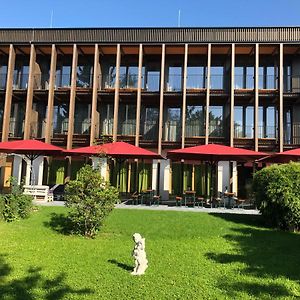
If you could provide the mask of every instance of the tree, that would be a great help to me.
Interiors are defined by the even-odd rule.
[[[66,206],[71,209],[69,213],[69,218],[72,222],[73,232],[94,238],[101,226],[104,220],[113,209],[119,198],[119,195],[117,189],[104,181],[99,171],[94,169],[90,165],[86,165],[80,169],[77,175],[77,179],[69,181],[66,187]]]

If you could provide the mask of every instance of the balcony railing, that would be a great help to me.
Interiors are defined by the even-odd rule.
[[[20,121],[17,121],[13,118],[10,119],[9,128],[9,137],[23,137],[24,129],[24,125],[25,121],[24,120]]]
[[[234,78],[234,88],[237,89],[254,89],[254,76],[252,75],[235,75]]]
[[[179,141],[181,136],[181,123],[180,121],[172,120],[174,121],[169,121],[165,122],[164,127],[164,141],[170,141],[172,142]]]
[[[136,133],[136,120],[128,120],[126,121],[121,121],[119,127],[119,131],[121,135],[132,136],[134,136]]]
[[[113,121],[112,119],[108,120],[109,119],[104,119],[102,123],[102,134],[105,135],[112,135],[113,133]]]
[[[91,74],[87,75],[77,75],[76,86],[80,88],[90,88],[94,85],[92,83],[93,75]]]
[[[234,129],[234,137],[237,138],[253,138],[254,136],[254,129],[252,125],[247,126],[243,126],[241,125],[235,124]]]
[[[260,75],[258,76],[259,82],[259,89],[270,89],[268,90],[278,89],[278,79],[277,75]]]
[[[68,133],[68,118],[64,118],[66,119],[63,119],[59,121],[53,123],[53,133],[56,134],[63,134],[67,135]]]
[[[158,140],[158,122],[155,120],[151,121],[146,121],[142,124],[141,125],[141,129],[143,129],[143,139],[148,140]]]
[[[166,87],[166,91],[169,92],[178,92],[182,90],[182,76],[180,75],[169,75]]]
[[[90,134],[91,124],[91,119],[87,118],[82,121],[75,121],[74,124],[74,134],[88,135]]]
[[[202,74],[193,74],[191,75],[187,75],[186,84],[186,88],[191,90],[196,89],[202,89],[206,87],[206,79],[204,75]]]
[[[69,73],[65,74],[57,74],[56,76],[55,85],[56,89],[59,88],[70,88],[71,86],[71,74]]]
[[[14,75],[13,84],[13,89],[17,90],[18,89],[27,89],[28,85],[28,78],[29,74],[27,73],[18,73],[20,74],[15,75],[17,74]]]
[[[161,91],[160,90],[160,74],[146,74],[145,79],[145,87],[146,91],[153,92]]]
[[[7,74],[0,74],[0,88],[1,90],[6,89],[6,82]]]
[[[277,131],[276,126],[258,126],[258,138],[263,138],[276,139],[277,137]]]
[[[199,120],[189,120],[191,121],[186,121],[185,128],[185,136],[188,137],[196,137],[205,136],[205,124],[200,122]]]
[[[223,90],[224,88],[224,75],[222,74],[213,74],[215,75],[211,75],[210,82],[210,88],[212,89]]]
[[[46,127],[46,120],[43,120],[39,122],[31,122],[30,127],[30,137],[33,138],[43,138],[45,137]]]
[[[49,74],[36,74],[35,73],[34,78],[33,88],[36,89],[48,90],[49,88]]]

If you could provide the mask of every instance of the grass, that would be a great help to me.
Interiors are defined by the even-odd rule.
[[[261,226],[261,220],[259,216],[209,214],[203,213],[170,212],[123,210],[115,210],[109,217],[97,238],[93,240],[86,239],[82,237],[63,234],[61,226],[66,209],[62,207],[42,207],[28,219],[9,224],[0,223],[0,299],[32,300],[37,299],[181,299],[291,299],[300,297],[300,254],[300,235],[272,230]],[[143,277],[136,277],[129,274],[133,265],[131,254],[133,243],[130,236],[136,231],[146,237],[146,250],[150,266]]]

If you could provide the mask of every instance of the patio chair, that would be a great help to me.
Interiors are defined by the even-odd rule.
[[[136,190],[133,194],[132,193],[129,200],[131,200],[132,204],[137,205],[138,205],[140,200],[141,196]]]
[[[183,198],[182,196],[176,196],[175,199],[176,206],[180,205],[179,206],[181,207],[182,206]]]
[[[151,197],[150,200],[149,205],[151,206],[153,202],[154,206],[155,204],[158,205],[159,205],[161,196],[159,195],[153,195],[152,199]]]
[[[202,209],[206,203],[206,201],[204,197],[205,196],[199,196],[197,197],[196,197],[195,201],[195,205],[199,204],[198,205],[199,208],[201,203]]]

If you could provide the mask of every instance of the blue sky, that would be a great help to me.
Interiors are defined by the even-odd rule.
[[[72,0],[55,0],[51,1],[31,0],[26,1],[22,0],[9,1],[1,0],[0,27],[51,27],[51,13],[53,10],[53,27],[174,27],[178,26],[178,11],[181,10],[181,20],[180,25],[183,27],[197,26],[201,27],[210,26],[292,26],[300,25],[300,0],[197,0],[189,1],[175,0],[171,1],[161,0],[125,0],[121,1],[115,0],[88,0],[84,1]]]

